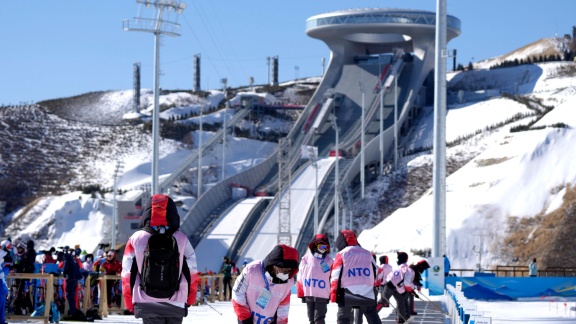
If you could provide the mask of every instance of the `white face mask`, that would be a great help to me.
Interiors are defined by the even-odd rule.
[[[278,273],[275,275],[279,280],[286,281],[289,279],[289,274],[287,273]]]

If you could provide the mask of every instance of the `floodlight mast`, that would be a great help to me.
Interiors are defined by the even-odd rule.
[[[160,35],[176,36],[180,36],[179,31],[181,27],[178,23],[163,18],[165,10],[181,13],[186,8],[186,4],[168,0],[137,0],[137,3],[145,5],[148,9],[152,4],[155,9],[155,18],[147,18],[137,17],[132,20],[123,20],[123,31],[129,31],[148,32],[154,34],[154,98],[152,126],[153,140],[151,182],[152,195],[160,192],[159,183],[159,131],[160,127],[159,118],[159,57],[160,53],[159,46]]]

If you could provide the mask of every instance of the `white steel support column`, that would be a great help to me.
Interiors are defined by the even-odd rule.
[[[434,213],[433,228],[434,232],[433,238],[432,257],[440,257],[445,254],[446,226],[446,115],[446,64],[444,55],[447,41],[447,27],[446,0],[437,0],[435,50],[435,85],[434,108],[434,150],[433,179]]]

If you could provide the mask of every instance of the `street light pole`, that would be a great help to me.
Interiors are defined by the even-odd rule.
[[[361,198],[364,199],[365,195],[365,149],[364,151],[365,143],[365,104],[365,92],[363,80],[363,76],[362,79],[359,83],[359,86],[362,93],[361,100],[361,163],[360,167],[361,177]]]
[[[197,198],[198,200],[202,193],[202,184],[203,180],[202,178],[203,174],[202,169],[202,163],[203,150],[202,146],[203,126],[203,105],[201,105],[200,108],[199,134],[198,136],[199,140],[198,157],[198,181]]]
[[[314,208],[314,234],[319,233],[319,215],[318,192],[318,170],[319,166],[317,162],[318,157],[317,154],[317,147],[308,146],[309,156],[311,161],[312,165],[315,169],[315,185]]]
[[[116,196],[117,194],[117,181],[123,169],[124,165],[122,162],[118,161],[115,167],[114,173],[113,194],[113,211],[111,236],[111,249],[115,249],[116,245],[116,230],[118,215],[118,208]]]
[[[156,19],[149,19],[138,17],[133,20],[124,20],[123,25],[123,30],[128,31],[132,31],[149,32],[154,34],[154,93],[152,127],[152,153],[151,174],[152,194],[159,193],[159,131],[160,127],[159,118],[159,80],[160,48],[159,40],[161,35],[180,36],[178,32],[181,26],[177,22],[172,22],[167,18],[163,18],[165,10],[181,13],[186,7],[186,3],[177,3],[176,1],[154,0],[137,0],[137,2],[148,7],[154,5],[156,12]]]
[[[221,80],[223,84],[224,99],[226,103],[224,109],[225,111],[222,116],[223,118],[223,130],[222,151],[222,161],[221,180],[224,180],[225,176],[225,166],[226,166],[225,162],[226,156],[225,152],[226,148],[226,138],[227,132],[226,115],[228,106],[227,95],[227,78],[224,78]]]
[[[394,68],[394,84],[395,82],[394,91],[394,169],[396,170],[398,166],[398,132],[397,128],[398,114],[398,97],[397,92],[398,86],[397,79],[398,77],[397,72]]]
[[[335,227],[335,233],[337,238],[338,231],[339,215],[339,208],[340,204],[339,199],[339,158],[340,154],[339,145],[339,129],[337,125],[336,118],[335,114],[331,114],[331,125],[335,132],[336,136],[335,149],[336,153],[335,170],[335,179],[334,202]],[[345,228],[346,214],[344,214],[343,219],[343,224],[344,224],[343,228]]]
[[[384,104],[383,106],[384,92],[382,79],[380,76],[379,80],[380,88],[380,120],[379,124],[380,130],[379,141],[380,157],[380,176],[383,177],[384,175],[384,138],[383,134],[384,130]],[[381,66],[382,59],[383,59],[381,54],[379,57],[379,72],[382,73]]]

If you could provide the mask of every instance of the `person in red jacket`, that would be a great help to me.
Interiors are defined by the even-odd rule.
[[[339,251],[336,255],[331,270],[331,286],[330,301],[338,303],[337,324],[347,324],[351,322],[353,308],[359,308],[366,318],[369,324],[381,324],[381,321],[376,310],[376,294],[374,288],[377,272],[377,266],[370,252],[360,246],[357,241],[357,238],[354,232],[350,230],[341,230],[337,238],[335,244]]]
[[[106,260],[100,264],[100,272],[104,272],[104,274],[109,275],[120,275],[122,268],[122,263],[116,259],[116,251],[110,250],[107,254]],[[116,280],[106,280],[106,289],[108,305],[111,306],[112,302],[116,302],[116,306],[119,307],[121,301],[119,296],[113,301],[112,298],[112,293]]]
[[[316,234],[314,238],[309,244],[309,252],[302,257],[299,268],[299,272],[297,282],[297,296],[303,300],[307,305],[307,311],[310,324],[324,324],[330,296],[330,270],[334,260],[329,256],[330,248],[327,236],[323,234]]]

